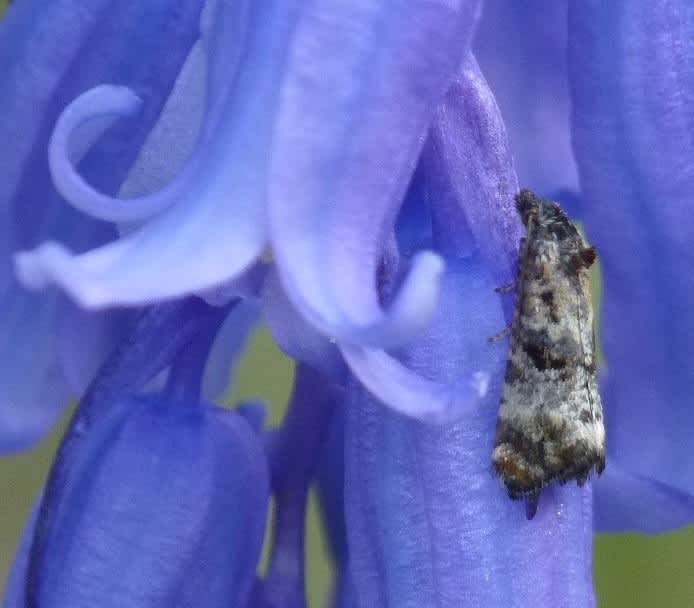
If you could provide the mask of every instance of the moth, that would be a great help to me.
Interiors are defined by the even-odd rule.
[[[556,202],[539,198],[527,189],[516,195],[516,206],[527,232],[520,245],[519,273],[516,285],[517,303],[510,331],[510,350],[498,417],[492,462],[510,497],[525,500],[528,520],[535,516],[541,490],[553,482],[565,483],[574,479],[581,487],[595,470],[599,475],[605,468],[605,435],[602,404],[597,385],[592,299],[590,294],[589,269],[597,257],[595,248],[587,246],[576,227]]]

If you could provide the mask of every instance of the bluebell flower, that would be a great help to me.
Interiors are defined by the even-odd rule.
[[[558,3],[538,19],[538,4],[356,0],[85,2],[27,0],[12,7],[0,23],[0,82],[8,100],[0,122],[0,134],[16,148],[0,165],[0,300],[4,355],[0,364],[0,450],[25,449],[48,431],[72,395],[80,401],[21,543],[5,599],[5,606],[304,606],[304,519],[309,485],[318,480],[337,570],[334,606],[594,606],[591,553],[594,529],[660,531],[693,521],[694,490],[688,451],[691,321],[687,315],[693,290],[688,271],[694,235],[684,219],[694,173],[689,163],[694,112],[694,13],[684,0],[640,6]],[[603,386],[610,449],[605,476],[579,489],[575,484],[547,488],[532,522],[490,474],[490,457],[507,349],[486,342],[512,318],[513,300],[494,291],[515,277],[521,226],[512,204],[519,187],[513,156],[523,184],[569,199],[604,261],[601,330],[606,361]],[[217,397],[261,310],[279,346],[298,362],[293,392],[282,426],[264,430],[262,405],[248,403],[223,411],[205,396]],[[277,501],[267,575],[256,575],[270,493]],[[496,41],[512,33],[522,60],[510,62]],[[568,63],[556,55],[567,46]]]
[[[228,309],[193,300],[145,310],[138,318],[128,339],[112,353],[86,392],[67,431],[15,567],[5,601],[7,606],[94,606],[150,605],[207,606],[245,605],[254,589],[255,565],[262,545],[269,489],[269,474],[260,437],[242,415],[199,401],[205,356]],[[165,387],[160,394],[136,395],[136,391],[167,364],[172,367]]]
[[[610,442],[610,471],[598,487],[596,521],[600,528],[610,530],[626,528],[657,531],[690,522],[694,506],[694,483],[686,429],[692,425],[690,398],[694,377],[689,361],[694,335],[694,324],[690,312],[694,290],[692,272],[694,229],[687,219],[694,182],[692,127],[694,120],[694,10],[688,2],[654,3],[648,6],[609,7],[591,1],[579,10],[573,7],[569,13],[569,59],[573,107],[572,132],[582,188],[580,202],[586,227],[601,253],[603,264],[603,299],[601,333],[607,368],[603,385]],[[599,21],[620,35],[610,37],[594,26]]]
[[[571,102],[567,74],[568,2],[564,0],[549,3],[535,0],[510,5],[502,0],[486,0],[475,43],[475,53],[501,110],[514,156],[514,166],[522,185],[545,195],[580,191],[578,172],[572,149],[570,127]],[[562,198],[562,205],[573,214],[577,212]]]
[[[0,367],[0,451],[22,449],[41,437],[59,417],[70,397],[79,394],[113,345],[113,340],[128,323],[127,315],[114,311],[88,316],[59,293],[39,294],[21,288],[13,271],[9,253],[38,246],[47,238],[56,239],[82,251],[115,237],[114,227],[76,212],[63,201],[52,184],[46,156],[47,142],[59,113],[80,91],[103,82],[128,82],[132,87],[149,92],[139,120],[100,142],[85,155],[80,165],[86,178],[107,192],[115,192],[125,177],[135,155],[164,104],[194,38],[202,3],[166,1],[114,7],[102,2],[81,3],[66,0],[52,3],[31,2],[11,7],[0,23],[0,78],[4,99],[0,133],[4,142],[12,142],[11,153],[4,154],[0,170],[0,241],[5,249],[0,268],[2,363]],[[34,368],[30,377],[24,370]]]

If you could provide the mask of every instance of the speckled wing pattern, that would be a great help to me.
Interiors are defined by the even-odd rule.
[[[512,499],[526,499],[528,518],[534,517],[541,490],[555,480],[564,483],[574,479],[582,486],[594,469],[600,474],[605,467],[605,436],[601,398],[597,387],[592,305],[588,270],[596,258],[595,249],[586,245],[576,227],[557,203],[540,199],[531,192],[523,189],[516,197],[517,208],[528,234],[521,242],[517,305],[511,329],[511,344],[497,424],[493,465]]]

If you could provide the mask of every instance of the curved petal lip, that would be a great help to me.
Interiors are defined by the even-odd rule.
[[[427,325],[435,309],[443,263],[434,252],[422,252],[389,310],[381,307],[375,281],[382,252],[383,238],[398,209],[419,154],[432,109],[446,89],[471,38],[479,4],[475,1],[454,4],[397,2],[375,4],[367,0],[345,2],[312,2],[296,30],[289,58],[276,125],[269,211],[270,234],[280,275],[289,298],[304,317],[327,336],[344,343],[381,349],[405,343]]]

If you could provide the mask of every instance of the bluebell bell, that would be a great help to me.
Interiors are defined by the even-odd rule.
[[[691,252],[694,239],[686,207],[694,182],[691,133],[694,120],[694,13],[684,0],[639,6],[590,1],[540,10],[542,3],[328,0],[89,2],[27,0],[11,7],[0,23],[0,85],[6,98],[0,133],[14,148],[0,163],[0,297],[3,355],[0,365],[0,450],[26,449],[48,431],[72,395],[80,401],[21,543],[4,603],[8,606],[304,606],[303,536],[307,489],[317,479],[337,571],[334,606],[593,606],[591,547],[594,529],[660,531],[690,522],[694,514],[694,484],[686,440],[690,426]],[[514,278],[521,227],[511,204],[520,184],[527,185],[563,199],[584,222],[604,264],[601,333],[607,363],[603,381],[609,448],[607,472],[587,487],[555,486],[543,493],[536,518],[530,522],[490,474],[490,456],[506,351],[486,341],[510,321],[513,302],[493,290]],[[213,405],[260,309],[277,342],[297,363],[295,384],[283,425],[266,431],[261,405],[243,403],[230,412]],[[268,574],[256,575],[270,493],[277,499]],[[517,61],[498,48],[505,31],[515,42]]]
[[[245,604],[253,592],[255,566],[262,544],[269,490],[269,474],[259,435],[242,415],[199,401],[205,355],[228,309],[193,300],[147,309],[138,318],[127,341],[111,354],[85,393],[65,435],[19,557],[6,595],[7,606],[177,605],[181,606]],[[171,367],[166,385],[160,393],[139,396],[135,392],[167,364]]]
[[[691,422],[690,393],[694,377],[688,355],[694,333],[694,321],[689,313],[694,291],[691,269],[694,228],[687,220],[694,183],[691,128],[694,123],[694,72],[691,61],[694,51],[694,11],[687,2],[657,3],[648,7],[608,8],[591,1],[583,10],[569,11],[569,59],[573,105],[572,132],[582,189],[581,206],[585,222],[603,257],[604,284],[601,335],[608,366],[603,387],[607,409],[607,424],[611,445],[611,466],[598,497],[597,524],[605,530],[627,528],[655,531],[690,522],[694,497],[694,483],[686,429]],[[598,19],[621,33],[615,38],[594,28]]]

